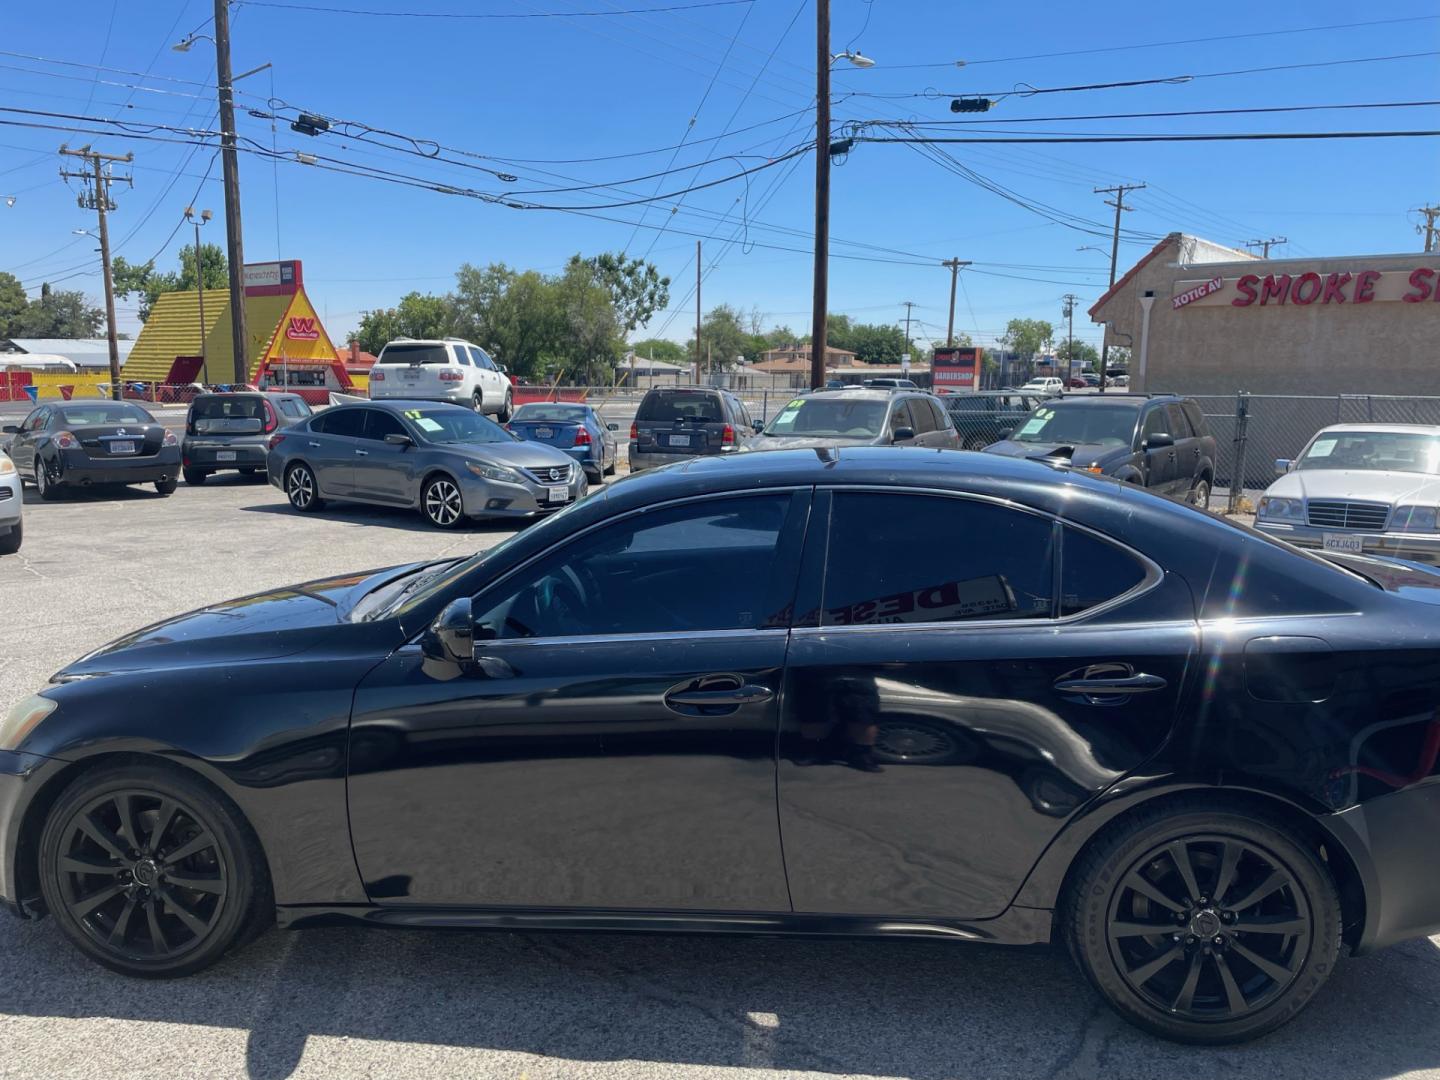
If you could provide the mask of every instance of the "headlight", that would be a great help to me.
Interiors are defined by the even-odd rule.
[[[1410,532],[1433,533],[1437,531],[1437,511],[1435,507],[1417,506],[1401,506],[1396,509],[1393,519],[1393,529],[1397,531]]]
[[[58,703],[41,695],[33,695],[23,699],[13,708],[0,727],[0,750],[15,750],[41,721],[58,707]]]
[[[17,471],[12,460],[4,454],[0,454],[0,476],[13,474]]]
[[[518,484],[523,483],[522,477],[514,471],[506,467],[467,461],[465,466],[472,474],[483,479],[499,482]]]
[[[1303,523],[1305,519],[1304,499],[1283,498],[1266,496],[1260,500],[1257,517],[1260,519]]]

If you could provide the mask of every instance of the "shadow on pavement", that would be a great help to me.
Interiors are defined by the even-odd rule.
[[[0,952],[11,959],[0,974],[2,1011],[25,1016],[157,1021],[248,1030],[247,1072],[259,1080],[280,1080],[297,1069],[310,1034],[376,1041],[527,1052],[563,1062],[639,1062],[920,1078],[1119,1077],[1177,1080],[1234,1073],[1271,1080],[1308,1077],[1378,1080],[1440,1065],[1440,1031],[1433,1022],[1440,991],[1440,950],[1427,940],[1341,963],[1330,985],[1299,1019],[1263,1041],[1235,1048],[1202,1049],[1164,1043],[1137,1032],[1106,1010],[1058,951],[989,948],[941,943],[342,930],[273,932],[214,970],[186,980],[148,983],[115,976],[78,956],[51,925],[8,922],[0,931]]]
[[[417,510],[355,503],[334,503],[313,514],[303,515],[292,509],[287,501],[280,497],[278,502],[239,507],[242,512],[279,515],[294,518],[309,517],[316,520],[330,520],[344,523],[376,526],[441,535],[448,532],[458,535],[471,534],[484,534],[498,529],[510,531],[518,525],[522,527],[528,522],[509,519],[499,519],[487,521],[471,521],[462,527],[454,530],[441,530],[431,525]]]

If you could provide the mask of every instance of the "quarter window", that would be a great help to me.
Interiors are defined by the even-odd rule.
[[[1066,526],[1063,532],[1063,561],[1061,582],[1060,615],[1073,615],[1111,600],[1138,586],[1145,578],[1145,568],[1135,557],[1117,546],[1084,531]]]
[[[820,622],[824,625],[955,622],[978,620],[1051,618],[1053,607],[1055,525],[1048,518],[975,500],[921,495],[844,492],[834,495]]]
[[[475,599],[477,634],[502,639],[715,631],[784,625],[794,577],[793,559],[776,557],[791,498],[789,494],[716,499],[644,512],[578,539],[520,573],[519,578]]]

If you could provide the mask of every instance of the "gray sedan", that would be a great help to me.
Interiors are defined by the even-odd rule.
[[[490,420],[462,406],[432,402],[389,400],[367,404],[333,407],[271,436],[266,465],[270,483],[284,491],[293,509],[307,513],[322,509],[327,499],[417,508],[433,526],[455,528],[469,518],[531,517],[567,506],[586,493],[587,483],[582,469],[558,448],[520,440]]]

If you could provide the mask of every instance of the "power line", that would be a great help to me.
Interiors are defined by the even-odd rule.
[[[1097,135],[1077,136],[968,138],[964,137],[890,137],[858,136],[854,141],[869,143],[943,144],[1081,144],[1104,143],[1161,143],[1239,141],[1345,140],[1352,139],[1429,137],[1440,136],[1440,130],[1392,130],[1387,131],[1248,133],[1156,135]]]
[[[602,17],[673,12],[707,8],[753,4],[755,0],[705,0],[689,4],[607,11],[542,12],[524,13],[456,13],[359,9],[281,2],[277,0],[243,0],[247,6],[261,7],[315,13],[439,20],[511,20],[518,19]]]
[[[1271,114],[1316,111],[1403,108],[1440,106],[1440,100],[1284,106],[1097,114],[964,120],[862,121],[857,126],[872,127],[903,126],[918,128],[980,126],[1098,120],[1168,118],[1227,115]]]

